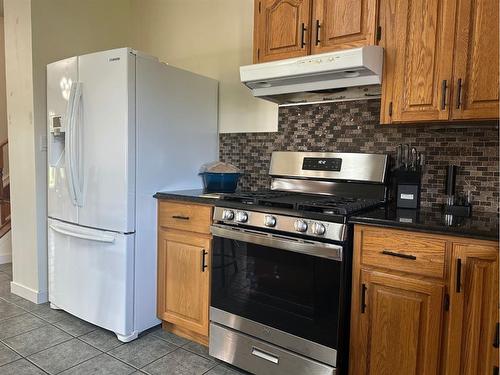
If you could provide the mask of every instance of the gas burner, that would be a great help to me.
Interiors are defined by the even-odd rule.
[[[373,199],[369,199],[337,197],[333,197],[329,198],[324,198],[312,201],[306,202],[298,206],[298,210],[312,212],[320,212],[325,214],[350,215],[354,213],[365,209],[374,208],[383,203],[381,201]]]
[[[290,195],[290,193],[278,191],[268,190],[264,190],[262,191],[247,191],[235,193],[226,193],[221,195],[221,200],[241,203],[247,205],[257,205],[262,204],[261,202],[271,199],[285,196]]]

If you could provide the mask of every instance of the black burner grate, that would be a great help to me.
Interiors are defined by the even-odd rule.
[[[336,215],[349,215],[364,209],[372,208],[382,204],[378,200],[319,195],[267,190],[268,191],[242,192],[222,195],[221,200],[236,202],[247,205],[257,205],[269,207],[292,209],[302,211]]]

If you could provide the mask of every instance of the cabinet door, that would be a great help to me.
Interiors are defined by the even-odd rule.
[[[371,45],[375,44],[375,35],[377,11],[377,0],[315,0],[313,4],[312,35],[311,49],[313,54],[327,52],[342,49],[354,48],[366,45]]]
[[[358,288],[354,285],[351,320],[350,374],[363,375],[426,374],[437,374],[438,370],[443,294],[443,285],[407,277],[402,277],[373,271],[361,270]]]
[[[457,14],[457,28],[454,67],[454,100],[452,114],[453,119],[486,119],[499,117],[499,0],[459,0]]]
[[[449,120],[450,90],[452,71],[455,0],[381,0],[382,32],[382,39],[380,44],[384,47],[387,59],[384,61],[385,71],[391,73],[384,76],[382,94],[385,98],[381,112],[381,123],[444,120]]]
[[[159,230],[158,259],[158,315],[160,319],[208,337],[209,317],[209,301],[210,239],[192,234],[185,234],[180,232]]]
[[[256,0],[255,5],[254,45],[254,62],[264,62],[308,55],[310,51],[310,25],[311,0]]]
[[[496,329],[496,325],[498,321],[498,247],[469,244],[455,244],[453,248],[451,279],[449,320],[446,348],[445,363],[445,375],[452,375],[488,375],[493,373],[493,367],[498,364],[493,354]]]

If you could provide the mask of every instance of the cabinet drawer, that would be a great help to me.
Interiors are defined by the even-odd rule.
[[[421,235],[410,232],[387,229],[373,229],[363,228],[361,231],[361,263],[365,265],[388,268],[392,270],[406,272],[414,274],[439,278],[444,278],[445,272],[445,263],[446,241],[441,239],[430,236]]]
[[[159,201],[159,215],[158,222],[160,227],[209,234],[212,220],[212,207],[210,206],[186,203],[182,203],[167,201]]]

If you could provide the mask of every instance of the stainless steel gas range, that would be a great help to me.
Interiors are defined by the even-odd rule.
[[[343,374],[347,372],[352,244],[352,232],[347,222],[349,215],[382,204],[386,197],[387,155],[339,153],[273,152],[269,174],[272,178],[270,189],[265,191],[224,194],[214,209],[212,274],[209,353],[213,356],[257,375],[322,375]]]

